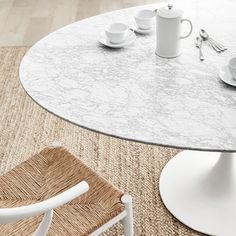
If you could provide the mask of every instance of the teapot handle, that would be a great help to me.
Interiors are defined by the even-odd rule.
[[[187,35],[179,37],[181,38],[179,39],[183,39],[186,38],[190,36],[193,30],[193,26],[191,21],[187,19],[182,19],[181,22],[182,23],[185,21],[189,23],[190,25],[190,31]]]

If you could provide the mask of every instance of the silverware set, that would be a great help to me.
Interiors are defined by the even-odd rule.
[[[202,50],[202,42],[204,41],[208,42],[211,47],[217,52],[220,53],[228,49],[223,45],[212,38],[209,35],[204,29],[200,29],[199,34],[199,36],[197,36],[195,41],[195,45],[199,50],[199,59],[202,61],[204,61],[204,58]]]

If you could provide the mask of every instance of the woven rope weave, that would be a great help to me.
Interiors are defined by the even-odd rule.
[[[11,47],[7,48],[0,48],[0,175],[5,173],[27,159],[35,153],[47,146],[55,140],[59,140],[74,153],[86,164],[102,176],[119,188],[127,192],[133,197],[134,205],[134,224],[135,236],[197,236],[202,235],[190,229],[182,224],[171,215],[166,209],[161,201],[158,188],[160,172],[169,159],[176,154],[179,150],[149,145],[146,145],[113,138],[102,135],[82,129],[62,120],[47,112],[32,101],[21,87],[18,77],[18,70],[21,59],[28,48],[24,47]],[[115,236],[122,235],[122,229],[119,225],[112,228],[102,235],[106,236]],[[2,236],[2,228],[0,224],[0,235]],[[60,232],[55,232],[55,235],[60,235]],[[32,200],[26,200],[29,204]]]
[[[87,235],[89,234],[116,216],[124,210],[124,207],[120,200],[123,193],[97,174],[75,157],[63,148],[46,148],[38,154],[29,159],[8,172],[0,178],[0,207],[14,207],[23,205],[30,199],[31,202],[36,202],[44,200],[56,195],[68,189],[78,183],[84,180],[89,184],[90,188],[88,192],[61,207],[55,209],[55,215],[50,229],[48,235]],[[28,221],[30,228],[26,225],[22,227],[24,220],[20,221],[14,224],[7,224],[2,226],[1,230],[4,235],[30,235],[32,231],[37,225],[33,217],[32,222]]]

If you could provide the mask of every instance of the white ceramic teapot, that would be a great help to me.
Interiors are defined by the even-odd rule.
[[[181,53],[181,40],[188,37],[192,32],[193,27],[191,21],[187,19],[182,19],[183,13],[183,11],[176,8],[172,5],[168,5],[168,6],[161,8],[156,11],[157,12],[156,21],[157,21],[156,28],[157,26],[156,35],[156,54],[159,56],[166,58],[173,58],[179,56]],[[184,36],[181,36],[181,25],[184,21],[188,22],[190,25],[190,30],[188,34]]]

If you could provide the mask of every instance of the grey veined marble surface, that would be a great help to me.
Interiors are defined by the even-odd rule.
[[[192,20],[194,27],[194,32],[190,37],[182,41],[182,55],[175,59],[163,59],[155,55],[155,32],[146,36],[139,36],[133,45],[119,50],[114,50],[104,47],[98,43],[99,35],[107,24],[116,21],[120,21],[133,24],[133,16],[138,9],[143,8],[155,9],[159,5],[150,5],[116,11],[86,19],[67,26],[49,35],[34,45],[23,58],[20,68],[20,80],[27,93],[39,104],[54,114],[78,125],[100,132],[114,136],[148,143],[192,149],[227,151],[236,151],[236,88],[226,85],[219,79],[218,74],[220,67],[225,65],[231,56],[236,56],[236,4],[234,0],[214,1],[181,0],[175,4],[185,11],[185,17]],[[198,58],[198,51],[194,45],[194,40],[201,26],[210,32],[214,38],[228,46],[229,50],[225,53],[219,54],[214,51],[204,42],[203,49],[206,58],[205,62],[200,62]],[[183,26],[183,31],[189,30]]]

